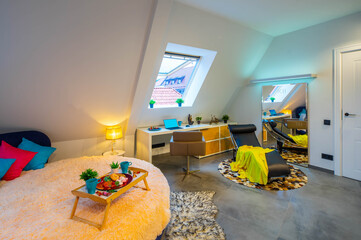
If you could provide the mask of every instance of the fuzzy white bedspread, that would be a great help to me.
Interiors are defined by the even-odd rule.
[[[126,158],[118,156],[110,157],[85,157],[68,159],[47,164],[44,169],[23,172],[22,176],[12,181],[0,181],[0,239],[108,239],[129,239],[133,240],[142,239],[155,239],[166,226],[170,218],[169,201],[170,189],[166,179],[159,169],[147,162],[132,158]],[[88,168],[93,168],[101,175],[110,171],[109,164],[113,161],[125,161],[131,161],[134,167],[138,167],[150,171],[147,180],[151,191],[146,191],[140,188],[132,188],[113,202],[110,208],[106,227],[100,232],[96,227],[69,219],[75,196],[71,195],[71,190],[85,183],[79,177],[80,173]],[[75,215],[101,223],[105,207],[88,199],[80,198]],[[136,186],[144,187],[143,181]]]

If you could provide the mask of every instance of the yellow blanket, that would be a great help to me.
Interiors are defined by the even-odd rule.
[[[260,147],[256,147],[244,145],[244,146],[239,147],[236,158],[236,161],[230,164],[232,171],[237,171],[239,174],[239,178],[245,178],[249,179],[249,181],[258,183],[263,185],[267,184],[268,178],[268,167],[265,154],[274,150]]]
[[[304,134],[306,135],[296,135],[294,136],[290,134],[288,134],[289,137],[293,139],[296,143],[297,144],[303,147],[307,148],[308,146],[308,135]]]

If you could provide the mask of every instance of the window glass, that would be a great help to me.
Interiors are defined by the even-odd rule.
[[[178,107],[177,99],[181,98],[183,99],[186,92],[191,82],[198,65],[200,58],[196,56],[182,55],[182,54],[166,52],[164,55],[158,75],[156,80],[151,99],[155,101],[154,107]]]
[[[283,84],[279,85],[276,85],[268,96],[265,100],[264,102],[282,102],[290,93],[294,88],[295,86],[295,84]]]

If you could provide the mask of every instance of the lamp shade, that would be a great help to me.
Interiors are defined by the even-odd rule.
[[[119,126],[114,126],[112,127],[107,127],[106,132],[106,139],[108,140],[112,140],[119,139],[123,137],[122,130],[123,129]]]

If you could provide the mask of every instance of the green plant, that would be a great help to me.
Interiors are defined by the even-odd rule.
[[[117,162],[112,162],[110,165],[110,166],[112,169],[116,169],[119,168],[119,163]]]
[[[184,100],[181,98],[180,98],[176,100],[176,103],[184,103]]]
[[[85,172],[84,170],[80,176],[80,179],[86,181],[90,179],[95,178],[98,176],[98,172],[92,169],[86,169]]]
[[[269,99],[273,102],[275,99],[276,98],[272,97]]]
[[[229,117],[226,113],[224,116],[223,114],[222,120],[226,121],[229,120]]]
[[[151,99],[149,103],[151,105],[156,103],[156,101],[152,99]]]
[[[196,117],[196,121],[201,121],[202,119],[202,117]]]

